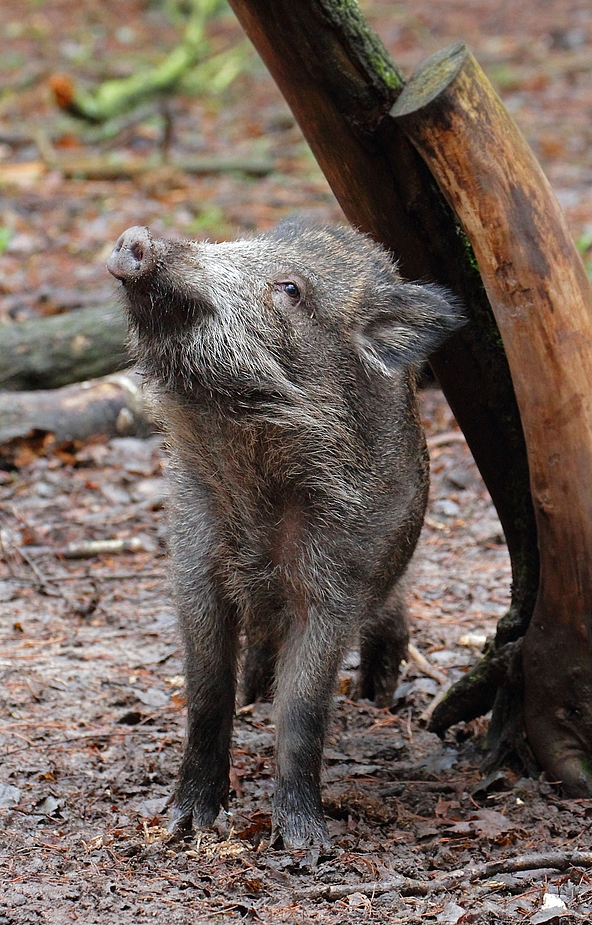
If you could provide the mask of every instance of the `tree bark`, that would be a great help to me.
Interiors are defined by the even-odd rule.
[[[54,448],[65,443],[83,441],[94,438],[138,435],[143,436],[155,430],[148,416],[138,374],[129,372],[67,386],[60,389],[29,392],[0,392],[0,459],[5,463],[14,464],[23,448],[23,443],[33,443],[36,449]]]
[[[499,622],[494,650],[475,671],[452,689],[441,706],[437,730],[488,711],[494,702],[498,718],[508,714],[508,697],[514,698],[513,688],[500,679],[500,651],[524,634],[532,613],[538,585],[538,557],[534,514],[530,494],[528,468],[522,427],[502,342],[468,242],[423,162],[389,112],[403,88],[403,77],[362,17],[354,0],[250,0],[230,0],[231,5],[292,109],[348,220],[386,245],[400,260],[401,271],[407,278],[437,280],[455,292],[464,303],[470,322],[430,360],[470,447],[499,514],[509,548],[513,574],[512,602],[509,613]],[[497,750],[501,759],[505,748],[503,729],[509,726],[500,720]]]
[[[129,357],[125,345],[127,329],[123,311],[108,307],[88,307],[49,317],[0,326],[0,389],[24,390],[56,388],[75,382],[107,375],[129,366]]]
[[[463,44],[457,44],[430,58],[411,79],[392,112],[420,152],[461,221],[473,249],[505,345],[525,433],[540,547],[540,584],[534,614],[522,644],[525,722],[529,743],[550,779],[562,782],[566,792],[578,796],[592,795],[592,482],[592,288],[557,201],[532,152],[476,62]]]

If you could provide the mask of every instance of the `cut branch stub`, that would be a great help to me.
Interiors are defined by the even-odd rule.
[[[504,342],[526,439],[532,492],[538,528],[541,571],[539,591],[533,617],[524,640],[525,722],[530,746],[552,780],[562,781],[568,793],[592,794],[592,480],[592,290],[559,205],[532,152],[467,47],[458,43],[430,58],[411,79],[391,112],[423,157],[458,216],[471,243]]]

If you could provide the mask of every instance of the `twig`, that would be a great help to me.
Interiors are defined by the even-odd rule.
[[[125,161],[112,161],[105,158],[74,156],[62,156],[57,157],[47,166],[58,171],[66,178],[83,176],[87,179],[102,180],[131,179],[155,171],[179,172],[200,175],[236,172],[252,176],[265,176],[274,172],[275,164],[270,158],[258,156],[217,155],[189,156],[163,164],[162,159],[136,158]]]
[[[156,101],[152,100],[145,104],[137,106],[134,110],[112,118],[98,125],[91,125],[84,123],[72,123],[68,128],[83,145],[98,145],[111,140],[127,130],[148,119],[152,119],[158,111]],[[20,122],[18,126],[0,123],[0,143],[12,145],[24,145],[32,143],[37,144],[39,137],[37,125],[26,122]],[[63,133],[61,129],[52,126],[44,130],[44,135],[49,141],[54,152],[53,143],[58,141]],[[45,152],[38,146],[40,156],[45,158]]]
[[[425,524],[431,528],[435,530],[449,532],[449,526],[443,523],[426,516],[424,519]]]
[[[451,889],[466,881],[486,880],[498,874],[552,868],[563,871],[573,867],[592,868],[592,852],[573,851],[557,852],[529,854],[485,863],[448,873],[443,872],[429,880],[421,880],[397,876],[380,881],[362,883],[319,885],[296,894],[298,899],[323,899],[331,901],[341,899],[354,893],[361,893],[365,895],[379,895],[395,890],[403,896],[424,896],[437,892]]]
[[[425,723],[428,722],[437,706],[443,701],[451,688],[453,681],[449,680],[442,684],[441,688],[420,716],[420,720]]]
[[[140,723],[137,727],[129,727],[122,724],[121,728],[115,729],[108,732],[96,732],[77,735],[60,741],[55,741],[29,742],[25,745],[14,748],[2,753],[2,758],[8,757],[16,753],[30,749],[37,748],[44,748],[53,749],[62,747],[66,747],[72,743],[87,739],[105,739],[120,735],[140,734],[143,733],[150,734],[155,737],[160,736],[165,737],[171,734],[167,732],[159,734],[156,730],[147,728]],[[24,738],[16,733],[11,733],[8,729],[7,733],[20,738]]]
[[[59,581],[66,580],[89,580],[98,582],[103,581],[112,581],[141,579],[162,580],[166,578],[166,570],[158,572],[121,572],[109,574],[98,574],[91,572],[86,572],[81,576],[77,576],[71,575],[60,577]]]
[[[63,642],[72,637],[63,634],[61,635],[48,638],[45,637],[32,639],[28,639],[16,644],[11,647],[11,653],[24,649],[29,649],[37,647],[42,647],[46,648]]]
[[[411,642],[408,646],[408,651],[409,655],[422,672],[425,675],[435,680],[442,685],[448,683],[448,676],[443,672],[431,664],[423,654]]]
[[[155,546],[139,537],[132,537],[123,539],[110,539],[90,541],[74,542],[68,544],[60,549],[55,550],[56,555],[69,559],[93,558],[102,555],[114,555],[126,553],[147,552],[155,552]]]
[[[78,559],[93,558],[102,555],[114,555],[128,553],[147,552],[154,553],[157,549],[157,544],[142,537],[116,538],[97,540],[88,540],[69,543],[62,547],[46,546],[36,546],[32,545],[27,547],[27,554],[52,554],[59,558],[72,559]],[[37,568],[25,554],[23,547],[19,547],[19,551],[37,574]]]
[[[18,553],[33,571],[37,579],[35,583],[39,589],[43,591],[47,596],[62,597],[61,591],[56,591],[49,587],[51,579],[44,575],[43,573],[25,550],[24,548],[19,546],[18,548]]]
[[[458,779],[454,779],[446,781],[436,781],[408,778],[410,779],[398,779],[389,786],[379,788],[380,797],[398,796],[410,788],[422,791],[438,793],[455,793],[459,791]]]
[[[446,444],[457,443],[466,443],[466,439],[463,433],[458,431],[450,431],[444,433],[428,437],[426,441],[428,448],[432,449]]]
[[[105,574],[99,574],[95,572],[86,571],[81,574],[61,574],[58,576],[46,579],[54,584],[68,581],[74,582],[79,581],[89,581],[93,582],[110,581],[143,579],[160,580],[166,578],[166,573],[164,570],[160,572],[144,572],[140,571],[126,572],[120,572]],[[38,580],[12,575],[10,580],[20,584],[38,586]]]
[[[402,895],[413,896],[424,896],[433,891],[431,882],[398,876],[384,880],[362,883],[319,885],[296,893],[296,899],[322,899],[333,901],[341,899],[354,893],[361,893],[365,895],[379,895],[392,891],[396,891]]]

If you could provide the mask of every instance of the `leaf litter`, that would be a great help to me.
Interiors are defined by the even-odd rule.
[[[215,829],[172,843],[164,830],[166,809],[182,750],[185,710],[180,647],[166,578],[165,469],[159,437],[100,442],[59,452],[39,444],[25,448],[16,471],[0,471],[0,695],[4,707],[0,721],[0,925],[86,923],[305,922],[489,923],[592,921],[591,802],[561,799],[555,787],[505,767],[484,778],[479,770],[487,721],[480,719],[451,730],[442,743],[424,728],[436,698],[474,663],[509,603],[510,569],[501,526],[460,432],[440,392],[428,388],[421,399],[432,460],[431,504],[410,580],[412,647],[391,712],[351,698],[358,656],[353,651],[343,664],[325,759],[324,802],[333,844],[331,852],[290,853],[269,849],[274,721],[269,705],[257,704],[237,712],[233,746],[230,813],[220,815]],[[36,5],[17,0],[0,8],[0,25],[7,49],[0,104],[0,295],[0,320],[9,323],[111,299],[103,266],[112,243],[127,224],[150,224],[158,234],[224,237],[269,225],[295,210],[325,222],[342,216],[274,85],[256,63],[220,101],[179,95],[171,100],[172,149],[183,152],[263,154],[275,169],[254,180],[234,171],[196,177],[167,169],[111,181],[67,175],[44,161],[45,136],[56,149],[100,156],[154,154],[159,148],[158,114],[142,114],[114,139],[85,136],[78,125],[57,113],[46,86],[67,58],[89,81],[134,68],[175,42],[175,30],[163,6],[83,0],[74,6],[55,0]],[[465,37],[535,149],[564,207],[585,259],[592,240],[592,54],[592,17],[587,0],[524,4],[486,1],[403,5],[377,0],[362,7],[407,75],[431,52]],[[220,42],[239,39],[238,26],[227,16],[215,25]],[[67,548],[86,551],[86,558],[67,558]]]
[[[504,768],[484,779],[479,771],[485,725],[483,719],[454,728],[442,742],[427,731],[421,717],[442,686],[460,677],[479,656],[479,641],[491,634],[509,599],[509,560],[494,510],[464,441],[454,440],[432,449],[433,474],[429,514],[412,571],[410,601],[413,644],[420,657],[406,661],[392,712],[351,698],[358,657],[352,650],[342,668],[325,758],[324,805],[333,844],[332,852],[283,852],[269,848],[273,760],[273,716],[270,704],[255,704],[237,711],[233,747],[230,812],[221,814],[214,829],[172,843],[165,830],[166,807],[182,751],[185,711],[181,654],[166,577],[165,513],[134,490],[145,477],[165,483],[160,437],[114,440],[82,448],[69,461],[41,455],[18,470],[0,488],[4,540],[0,587],[10,586],[12,595],[1,604],[3,718],[0,724],[3,895],[0,901],[0,922],[133,922],[158,918],[175,923],[228,920],[353,922],[364,916],[378,922],[462,921],[456,905],[474,922],[517,921],[527,912],[547,912],[544,895],[557,896],[565,905],[562,915],[583,914],[592,908],[590,835],[592,807],[589,801],[563,801],[552,786]],[[422,392],[422,410],[428,435],[458,429],[439,390]],[[451,497],[449,471],[466,470],[468,486],[453,493],[460,513],[446,516],[434,510],[439,500]],[[94,558],[65,558],[59,550],[79,543],[96,544]],[[487,521],[497,541],[476,542],[471,528]],[[511,859],[532,854],[530,869],[502,872]],[[114,500],[102,491],[107,484],[125,484],[126,495]],[[484,865],[497,861],[502,873],[488,876]],[[105,541],[121,541],[116,555]]]

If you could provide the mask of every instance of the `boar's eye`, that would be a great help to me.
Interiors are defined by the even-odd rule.
[[[301,293],[300,289],[296,283],[292,281],[277,281],[276,287],[286,293],[286,294],[295,304],[301,299]]]

